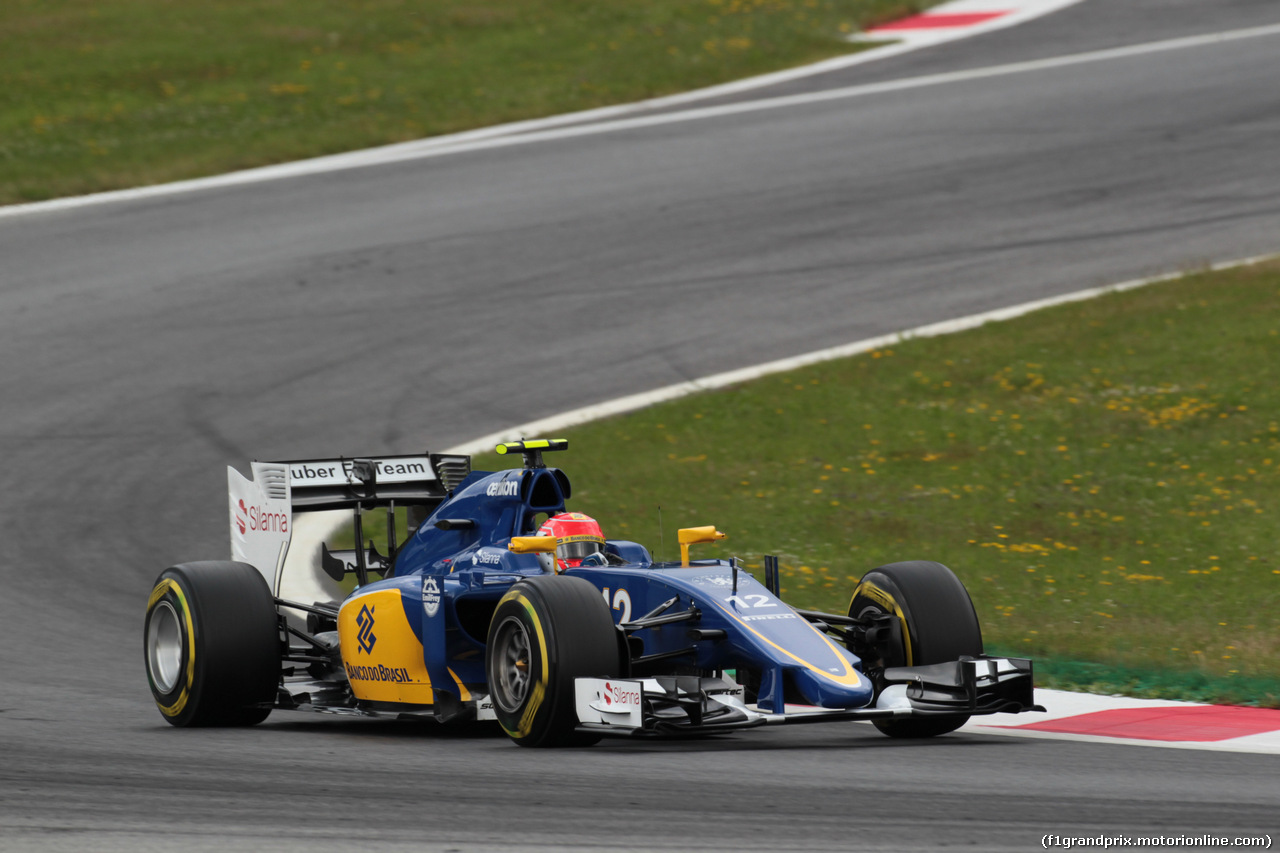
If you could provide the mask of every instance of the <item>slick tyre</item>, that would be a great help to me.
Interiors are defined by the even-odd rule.
[[[248,726],[266,719],[275,699],[281,671],[281,640],[273,597],[262,575],[249,564],[230,562],[194,562],[171,567],[159,575],[148,601],[144,631],[144,658],[151,691],[164,720],[176,726]]]
[[[954,661],[963,656],[979,656],[983,651],[980,625],[970,598],[963,585],[950,569],[936,562],[910,561],[882,566],[867,573],[855,588],[849,607],[849,616],[857,619],[883,612],[898,617],[900,632],[895,632],[894,644],[879,663],[883,666],[915,666]],[[965,715],[872,721],[887,736],[903,738],[927,738],[953,731],[968,721]]]
[[[598,736],[578,732],[573,680],[578,677],[614,677],[622,670],[621,654],[612,617],[597,588],[584,579],[565,576],[530,577],[512,586],[497,605],[487,636],[486,669],[494,710],[501,726],[517,745],[532,747],[586,746],[599,740]]]

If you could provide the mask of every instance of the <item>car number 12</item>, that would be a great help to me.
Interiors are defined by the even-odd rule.
[[[610,594],[611,590],[608,588],[603,588],[602,592],[605,603],[614,610],[621,612],[620,622],[627,622],[631,619],[632,605],[628,591],[624,589],[618,589],[613,593],[612,600]]]
[[[744,609],[776,607],[778,603],[771,600],[768,596],[761,594],[750,594],[743,596],[733,595],[726,598],[726,603],[734,604],[740,608]]]

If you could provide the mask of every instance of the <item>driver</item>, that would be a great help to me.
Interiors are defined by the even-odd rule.
[[[580,565],[584,559],[598,552],[603,554],[605,550],[605,539],[599,524],[592,517],[576,512],[567,512],[553,516],[543,523],[537,532],[537,536],[555,536],[557,543],[555,554],[555,571],[558,573]]]

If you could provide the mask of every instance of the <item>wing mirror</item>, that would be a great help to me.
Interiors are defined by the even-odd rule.
[[[727,534],[720,532],[713,525],[693,528],[686,528],[678,530],[678,539],[681,550],[682,567],[690,567],[689,549],[691,545],[708,543],[727,538]]]
[[[554,553],[558,544],[555,536],[526,536],[524,537],[512,537],[508,546],[509,550],[515,553]]]

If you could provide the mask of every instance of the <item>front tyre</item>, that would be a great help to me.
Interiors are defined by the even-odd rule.
[[[278,618],[271,592],[261,574],[249,564],[230,562],[194,562],[171,567],[159,575],[148,601],[144,631],[144,658],[152,694],[164,719],[175,726],[240,726],[257,724],[269,715],[280,678],[281,648]]]
[[[980,626],[971,600],[963,585],[950,569],[936,562],[908,561],[882,566],[867,573],[855,589],[849,607],[849,616],[859,620],[886,613],[897,618],[900,630],[895,632],[880,661],[867,661],[881,667],[916,666],[955,661],[962,656],[981,656],[983,648]],[[966,714],[872,721],[887,736],[902,738],[923,738],[937,736],[957,729],[969,719]]]
[[[486,669],[494,710],[500,725],[517,745],[533,747],[585,746],[600,740],[598,736],[577,732],[574,683],[577,677],[612,677],[621,671],[622,662],[613,619],[597,588],[584,579],[565,576],[534,576],[513,585],[498,603],[487,636]]]

